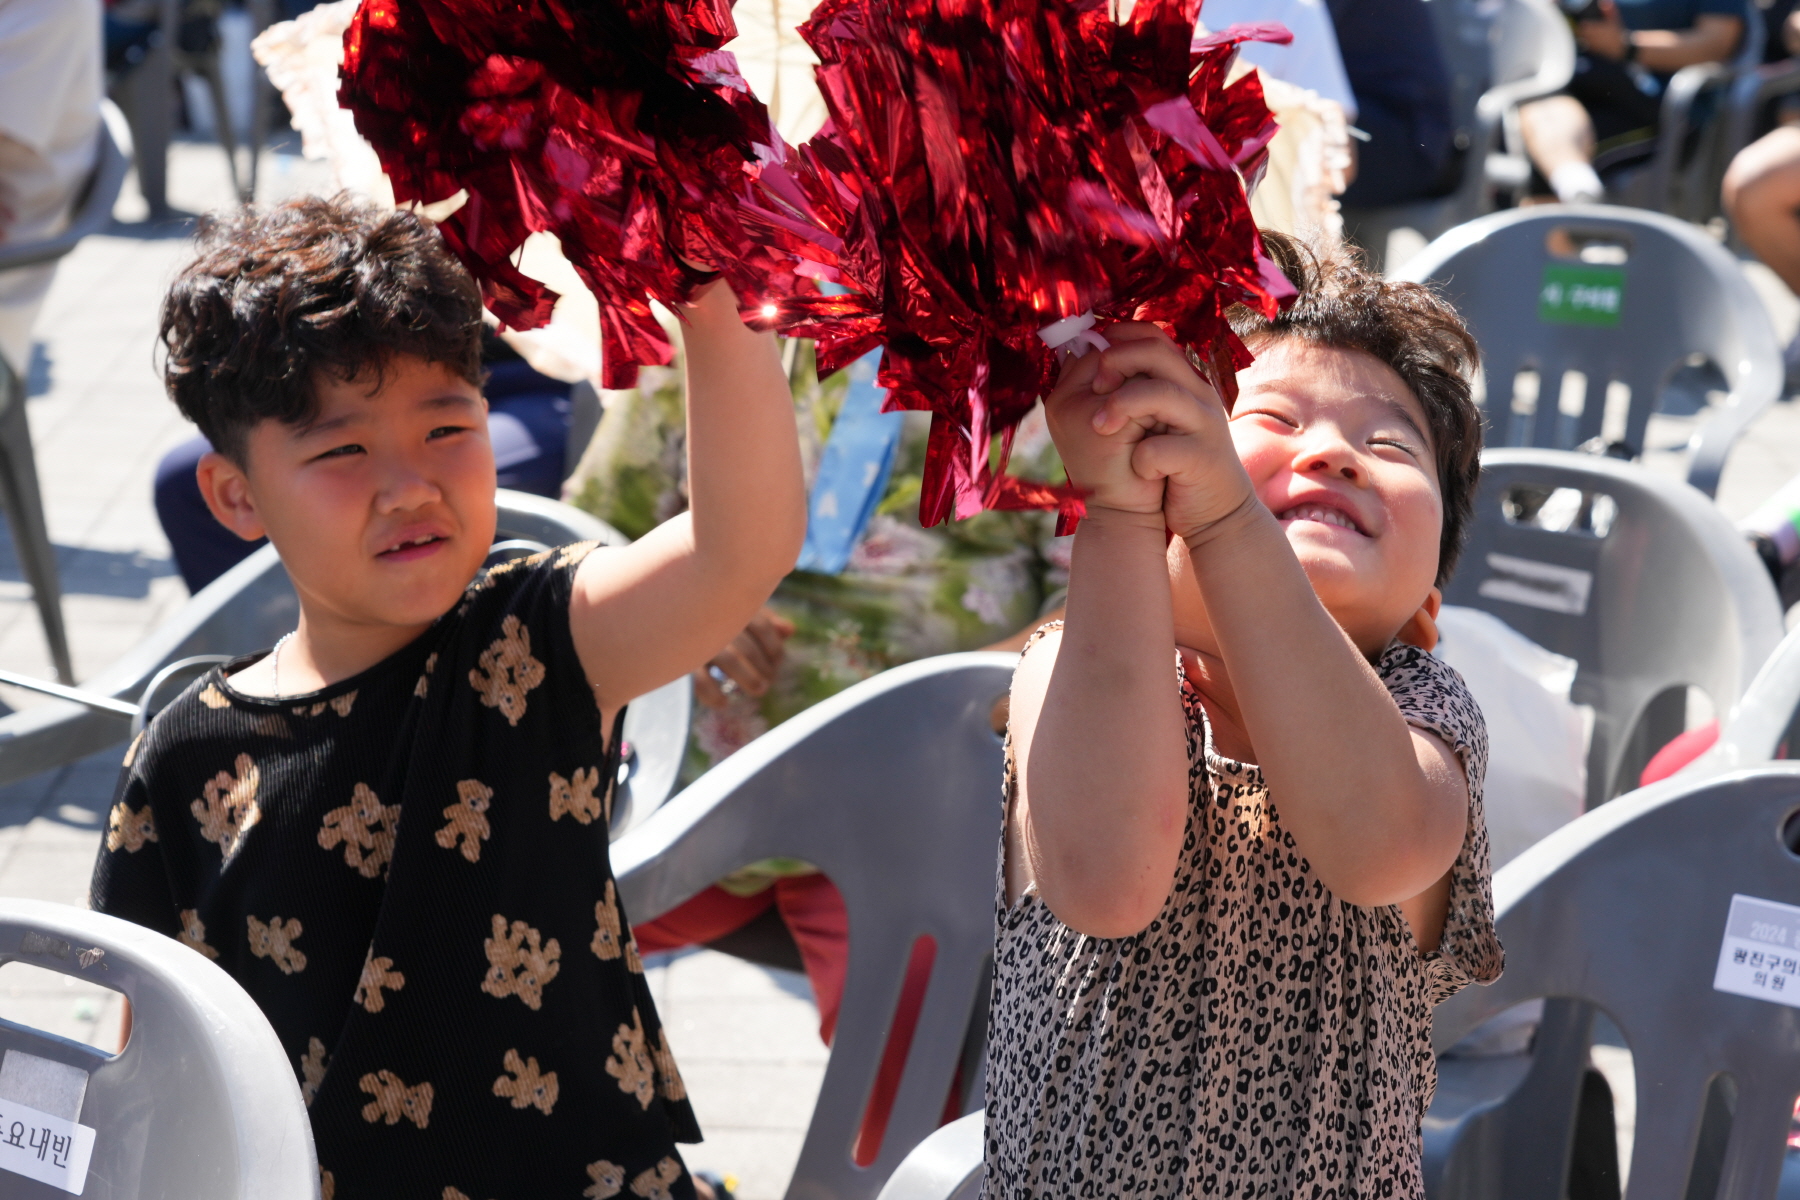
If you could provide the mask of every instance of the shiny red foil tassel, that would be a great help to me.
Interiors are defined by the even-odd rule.
[[[885,345],[881,376],[889,408],[933,412],[919,519],[927,526],[989,508],[1058,508],[1062,532],[1073,528],[1084,509],[1075,490],[1006,476],[1012,430],[1058,377],[1057,353],[1039,331],[1069,318],[1154,320],[1194,353],[1216,386],[1231,399],[1235,370],[1251,359],[1224,319],[1228,307],[1242,302],[1270,315],[1292,288],[1262,252],[1246,193],[1260,177],[1275,126],[1254,73],[1227,86],[1225,79],[1240,41],[1288,39],[1280,25],[1239,26],[1197,39],[1198,0],[1141,0],[1121,23],[1102,0],[824,0],[800,31],[822,60],[817,75],[831,118],[817,137],[761,171],[744,216],[796,259],[798,274],[842,286],[831,295],[796,292],[779,302],[778,328],[817,340],[822,375]]]
[[[546,323],[557,296],[512,264],[528,235],[548,230],[599,302],[604,387],[632,387],[640,364],[670,362],[673,348],[649,307],[652,299],[674,306],[711,277],[686,263],[716,263],[749,315],[804,281],[791,273],[791,258],[742,225],[741,193],[752,184],[759,163],[788,153],[723,46],[736,34],[728,0],[364,0],[346,34],[339,100],[378,153],[399,203],[443,201],[466,188],[468,201],[439,225],[449,245],[478,279],[488,308],[508,326],[527,329]]]

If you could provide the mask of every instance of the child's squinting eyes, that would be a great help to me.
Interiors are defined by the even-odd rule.
[[[1241,407],[1232,412],[1230,420],[1234,422],[1251,417],[1265,417],[1291,430],[1298,431],[1301,425],[1298,419],[1271,408],[1263,407],[1246,409]],[[1408,438],[1382,433],[1372,435],[1366,440],[1370,447],[1389,447],[1400,451],[1417,461],[1422,461],[1422,451]]]

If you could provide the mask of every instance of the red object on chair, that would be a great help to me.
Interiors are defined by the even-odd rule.
[[[1657,751],[1640,774],[1639,785],[1646,786],[1671,776],[1701,756],[1717,742],[1720,735],[1720,723],[1715,719],[1679,735]]]

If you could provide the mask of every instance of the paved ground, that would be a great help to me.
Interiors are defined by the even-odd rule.
[[[110,234],[89,239],[66,260],[40,320],[41,351],[33,361],[29,410],[53,538],[59,548],[77,674],[87,678],[114,660],[186,599],[149,503],[152,470],[161,453],[190,433],[161,392],[152,358],[159,297],[187,253],[185,227],[144,225],[142,201],[127,187]],[[693,1165],[739,1174],[748,1200],[780,1196],[792,1167],[826,1061],[805,979],[703,951],[650,960],[650,979],[709,1141],[689,1155]],[[116,750],[0,790],[0,894],[81,904],[116,772]],[[117,1044],[118,1005],[111,995],[14,964],[0,970],[0,1014],[101,1045]],[[1730,460],[1719,499],[1728,512],[1740,516],[1800,469],[1800,406],[1787,404],[1766,415]],[[48,676],[49,664],[31,600],[5,536],[0,532],[0,666]],[[215,146],[178,143],[171,164],[171,202],[197,212],[229,200],[223,161]],[[324,188],[323,172],[288,153],[269,153],[264,164],[264,199]],[[1651,435],[1651,464],[1678,474],[1691,421],[1659,419]],[[1785,339],[1800,321],[1800,306],[1766,271],[1747,267]],[[35,698],[0,688],[0,701],[23,707]]]

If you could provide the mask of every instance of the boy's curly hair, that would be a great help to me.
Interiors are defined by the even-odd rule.
[[[1273,231],[1262,231],[1263,242],[1271,258],[1294,285],[1298,295],[1272,320],[1239,305],[1228,314],[1232,328],[1247,344],[1293,336],[1326,346],[1363,351],[1398,373],[1423,407],[1434,447],[1443,505],[1437,583],[1448,580],[1460,554],[1473,507],[1483,440],[1483,418],[1471,395],[1471,378],[1480,358],[1477,344],[1455,309],[1435,291],[1418,283],[1392,283],[1365,269],[1353,251],[1340,251],[1321,257],[1295,238]]]
[[[408,211],[382,211],[342,194],[332,198],[308,197],[260,211],[251,209],[202,219],[196,237],[198,256],[177,278],[164,301],[159,335],[165,351],[163,374],[170,397],[221,453],[244,466],[248,434],[263,419],[302,425],[318,412],[314,384],[322,371],[345,381],[373,371],[377,382],[393,354],[407,354],[445,365],[478,387],[481,383],[482,305],[477,286],[429,221]]]

